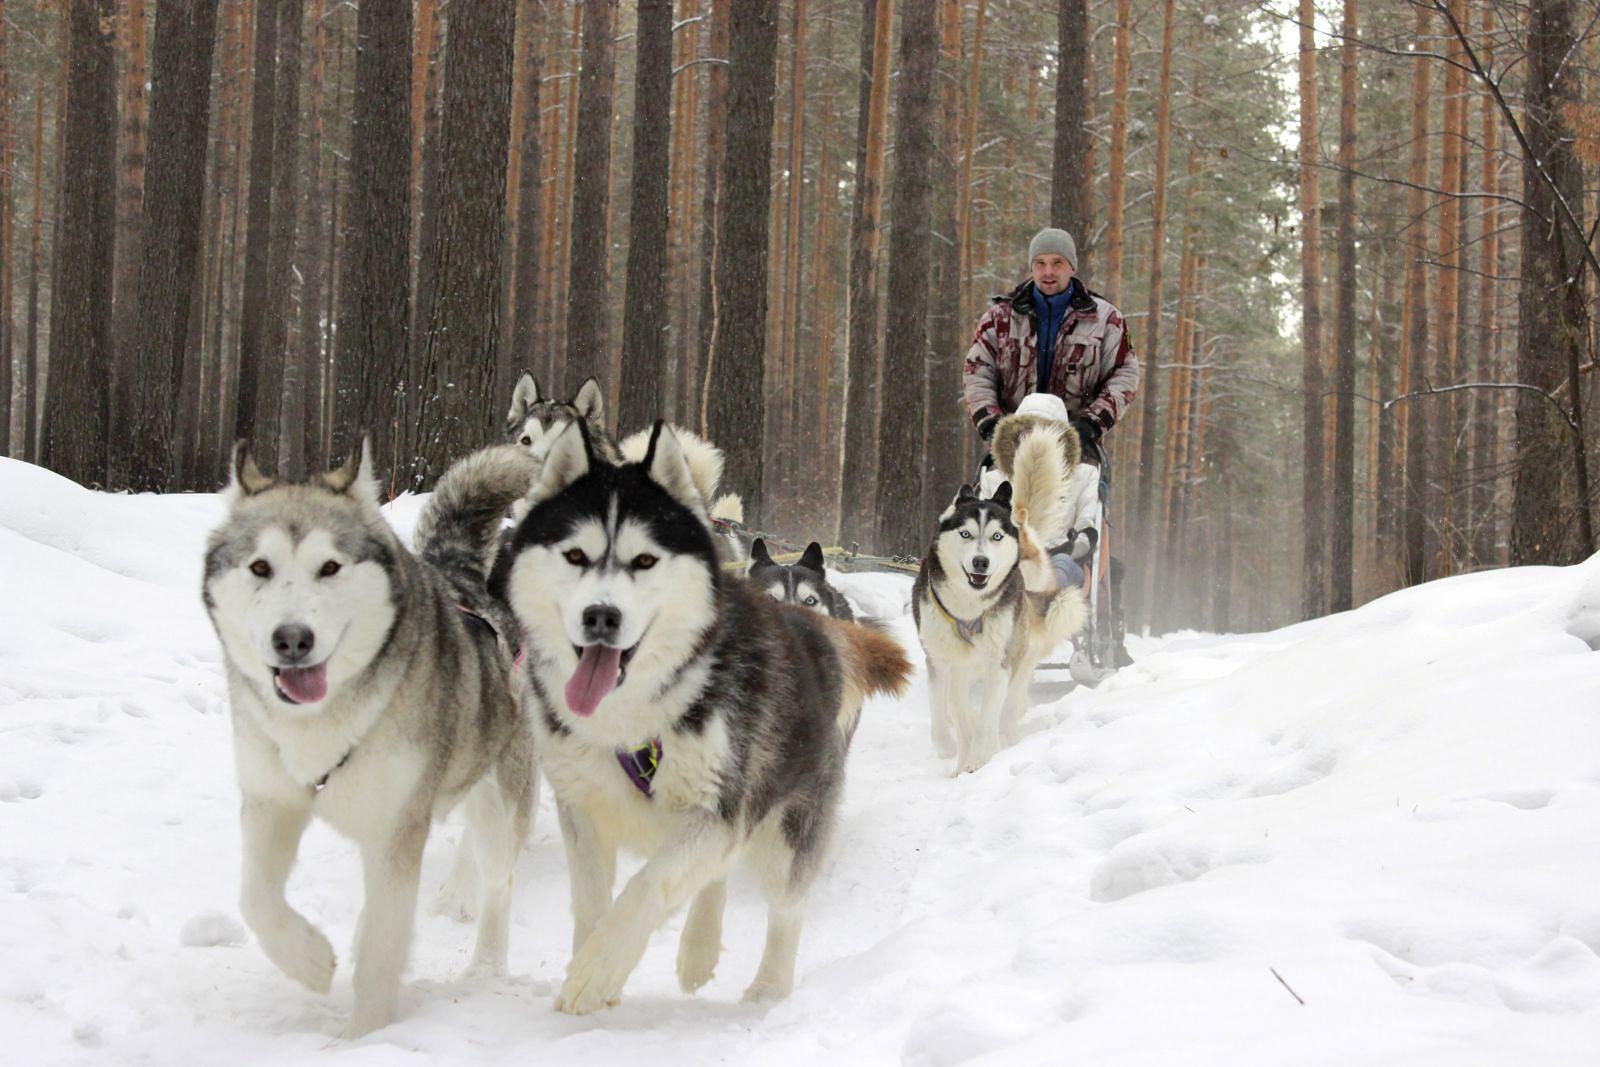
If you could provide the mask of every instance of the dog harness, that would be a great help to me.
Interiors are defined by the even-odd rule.
[[[615,753],[618,762],[633,784],[647,799],[653,797],[652,781],[662,757],[662,747],[659,738],[653,738],[641,747],[630,749],[617,749]]]
[[[968,644],[972,644],[975,636],[982,633],[984,619],[982,613],[974,620],[964,620],[957,617],[942,603],[933,584],[929,582],[928,589],[934,603],[941,613],[952,626],[958,636]]]

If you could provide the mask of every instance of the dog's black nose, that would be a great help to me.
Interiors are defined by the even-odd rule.
[[[272,634],[272,647],[282,663],[298,663],[308,656],[314,647],[314,633],[309,627],[298,624],[287,624],[277,627]]]
[[[582,617],[585,638],[589,643],[612,642],[622,626],[622,612],[614,606],[602,604],[594,604],[585,608]]]
[[[989,558],[982,556],[976,556],[971,561],[971,570],[975,573],[980,574],[984,574],[988,572],[990,564]]]

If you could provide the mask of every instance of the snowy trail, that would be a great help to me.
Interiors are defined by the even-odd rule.
[[[120,497],[90,493],[36,468],[0,459],[0,877],[0,1063],[285,1063],[315,1056],[353,1063],[714,1062],[1252,1064],[1593,1064],[1600,1061],[1600,654],[1600,557],[1576,568],[1506,571],[1463,577],[1396,594],[1357,611],[1261,635],[1172,637],[1135,646],[1139,662],[1094,693],[1040,681],[1022,741],[975,775],[953,780],[928,743],[926,689],[867,707],[857,736],[836,859],[810,898],[794,997],[773,1007],[737,1003],[759,957],[765,915],[752,885],[734,880],[717,977],[694,998],[678,992],[672,965],[681,914],[656,936],[616,1011],[575,1020],[550,1006],[570,953],[565,866],[547,794],[519,869],[509,979],[462,979],[472,929],[422,909],[399,1023],[352,1045],[333,1039],[350,1007],[347,955],[361,896],[354,849],[319,824],[307,834],[289,897],[342,951],[332,995],[321,998],[291,983],[267,962],[237,919],[237,800],[219,654],[198,600],[200,548],[221,507],[214,496]],[[870,613],[893,613],[909,596],[905,579],[857,576],[840,581]],[[443,881],[460,827],[437,830],[425,857],[424,900]],[[405,498],[390,511],[408,531],[419,503]]]

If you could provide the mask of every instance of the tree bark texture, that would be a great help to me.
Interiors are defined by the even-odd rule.
[[[1584,177],[1565,114],[1580,97],[1576,70],[1568,60],[1576,46],[1573,0],[1533,0],[1530,6],[1524,126],[1532,157],[1523,159],[1522,279],[1519,294],[1521,309],[1517,354],[1517,380],[1559,397],[1560,407],[1581,426],[1581,411],[1575,403],[1585,320],[1582,295],[1579,240],[1560,214],[1559,197],[1576,210],[1580,204]],[[1573,564],[1593,552],[1589,502],[1580,495],[1583,466],[1581,437],[1562,421],[1562,411],[1547,398],[1524,392],[1517,401],[1517,448],[1511,533],[1512,564]]]
[[[1079,256],[1086,258],[1092,245],[1093,177],[1089,170],[1092,140],[1087,122],[1090,113],[1087,85],[1091,47],[1087,0],[1059,0],[1058,22],[1059,46],[1050,216],[1052,225],[1064,229],[1076,238]],[[1081,275],[1084,265],[1081,261],[1074,265]]]
[[[588,0],[583,5],[583,53],[577,112],[577,139],[571,215],[572,220],[567,305],[565,377],[567,396],[573,396],[586,378],[595,375],[605,384],[610,364],[607,322],[612,309],[614,286],[609,283],[608,261],[609,243],[608,215],[611,178],[611,124],[614,101],[616,0]]]
[[[62,190],[60,225],[56,235],[57,269],[51,308],[49,394],[46,399],[43,458],[45,466],[84,485],[101,485],[106,475],[106,445],[108,420],[106,380],[114,355],[111,344],[113,255],[115,230],[116,79],[113,49],[114,5],[112,0],[70,0],[70,67],[63,127],[62,173],[73,177]]]
[[[625,432],[644,427],[661,414],[662,369],[667,359],[668,201],[670,158],[673,0],[639,0],[632,155],[632,197],[629,216],[629,239],[625,289],[618,427]]]
[[[269,359],[264,369],[258,398],[257,421],[263,443],[277,443],[279,470],[296,471],[304,467],[303,427],[300,420],[303,389],[297,361],[288,359],[289,324],[293,319],[294,244],[299,188],[299,96],[303,29],[306,0],[279,0],[278,69],[274,96],[272,217],[269,238],[269,266],[265,342]]]
[[[277,40],[281,7],[291,0],[257,0],[253,54],[248,187],[244,260],[244,283],[240,324],[238,386],[235,408],[235,435],[250,440],[252,452],[269,461],[275,459],[276,426],[257,424],[271,389],[279,379],[281,354],[270,350],[272,200],[276,110]]]
[[[1356,379],[1356,303],[1357,289],[1355,177],[1357,133],[1357,0],[1344,0],[1342,24],[1339,163],[1339,211],[1337,225],[1338,266],[1337,285],[1337,366],[1330,574],[1330,610],[1338,612],[1353,607],[1355,480],[1354,410]]]
[[[146,387],[130,377],[137,358],[134,348],[139,308],[139,274],[143,191],[145,179],[148,58],[145,0],[123,0],[118,20],[119,51],[121,56],[119,154],[117,201],[117,227],[113,281],[113,344],[117,353],[113,367],[112,410],[116,425],[126,426],[130,410],[125,390]],[[120,487],[126,484],[127,471],[121,461],[129,442],[119,441],[109,444],[109,484]]]
[[[1412,63],[1410,150],[1406,212],[1411,228],[1406,242],[1404,353],[1400,394],[1405,395],[1423,387],[1428,379],[1428,353],[1427,246],[1424,220],[1428,210],[1428,128],[1431,59],[1419,54]],[[1430,413],[1425,399],[1407,400],[1402,444],[1405,472],[1403,527],[1405,585],[1416,585],[1430,576],[1426,550],[1427,482],[1430,471]],[[1420,50],[1428,36],[1430,19],[1426,7],[1416,7],[1415,39]]]
[[[764,378],[769,262],[769,194],[778,28],[777,0],[741,0],[731,6],[727,112],[740,119],[728,125],[717,230],[715,342],[710,356],[707,430],[727,451],[724,485],[743,496],[748,521],[758,522],[763,500],[763,468],[758,440],[764,425]]]
[[[411,128],[409,110],[411,82],[411,0],[362,0],[358,11],[354,106],[339,285],[339,309],[335,363],[336,394],[329,457],[336,462],[359,445],[362,433],[370,433],[378,469],[397,469],[396,401],[407,367],[410,296],[409,276]]]
[[[437,283],[419,314],[422,400],[418,423],[426,432],[417,454],[416,485],[432,483],[452,461],[491,441],[501,398],[485,404],[494,382],[506,220],[504,201],[510,130],[515,0],[479,0],[449,7],[441,123],[440,217],[433,245],[423,249]]]
[[[1321,616],[1327,609],[1327,523],[1324,427],[1324,386],[1321,347],[1321,268],[1320,183],[1317,90],[1317,60],[1313,29],[1315,12],[1312,0],[1300,0],[1299,98],[1300,102],[1299,172],[1301,243],[1301,273],[1303,376],[1303,471],[1302,504],[1303,521],[1302,612],[1305,618]]]
[[[210,85],[218,0],[157,0],[149,130],[150,162],[143,204],[139,304],[130,342],[134,355],[130,379],[123,383],[126,426],[113,437],[125,467],[115,482],[136,490],[167,491],[181,479],[181,460],[199,444],[195,437],[180,441],[177,436],[182,379],[194,308],[193,297],[201,273],[207,136],[211,102]]]
[[[929,290],[927,275],[932,252],[930,223],[931,171],[935,162],[936,88],[939,47],[938,0],[907,0],[903,8],[896,107],[896,160],[890,205],[891,224],[884,346],[884,383],[893,389],[893,401],[883,405],[878,448],[877,548],[884,552],[913,553],[922,548],[932,516],[923,513],[923,410],[927,367]]]

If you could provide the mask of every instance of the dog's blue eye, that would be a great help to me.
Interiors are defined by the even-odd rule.
[[[564,555],[565,560],[575,566],[587,566],[589,562],[588,558],[581,548],[574,548],[568,550]]]
[[[1002,538],[1002,534],[999,530],[992,535],[991,540],[996,541],[1000,541]]]
[[[807,606],[815,606],[818,602],[818,598],[814,596],[810,596],[805,599],[804,604]]]
[[[960,531],[961,539],[971,540],[973,536],[970,531],[964,530]]]

